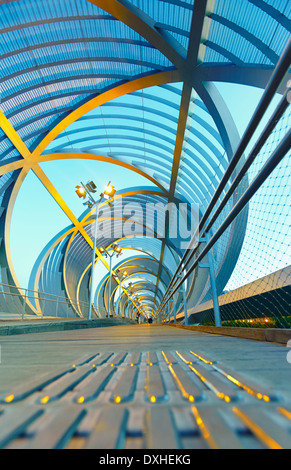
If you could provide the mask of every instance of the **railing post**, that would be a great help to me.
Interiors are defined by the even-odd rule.
[[[212,292],[213,301],[213,305],[215,321],[215,326],[220,328],[221,324],[221,318],[218,299],[216,284],[215,272],[213,259],[212,248],[208,251],[208,261],[209,267],[210,281]],[[209,234],[207,231],[205,234],[205,241],[208,242],[209,240]]]
[[[184,316],[185,325],[188,325],[187,305],[186,290],[185,285],[183,284],[180,292],[182,293],[183,298]],[[176,277],[181,278],[182,278],[182,275],[179,275]]]
[[[109,319],[110,317],[110,305],[111,293],[112,271],[112,257],[114,256],[109,254],[110,262],[109,260],[110,265],[109,274],[108,294],[108,313],[107,315]]]
[[[176,298],[176,293],[174,293],[173,298],[173,308],[174,320],[174,324],[176,324],[176,300],[177,296]]]
[[[22,320],[23,320],[25,315],[26,303],[27,291],[25,288],[25,293],[24,297],[23,301],[24,300],[23,304],[22,315]]]
[[[58,301],[59,297],[57,297],[56,302],[56,313],[55,311],[56,315],[56,318],[58,318],[58,313],[59,299]]]
[[[187,305],[186,290],[184,285],[183,288],[183,299],[184,311],[184,315],[185,325],[188,325],[188,318],[187,309]]]

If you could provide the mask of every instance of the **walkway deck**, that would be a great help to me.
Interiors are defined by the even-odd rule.
[[[279,345],[195,332],[166,326],[144,325],[127,325],[92,329],[54,332],[1,337],[0,394],[0,448],[95,448],[104,449],[125,448],[129,449],[222,448],[291,448],[291,366],[286,359],[288,348]]]

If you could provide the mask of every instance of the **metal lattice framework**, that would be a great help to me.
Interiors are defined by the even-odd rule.
[[[1,3],[1,62],[0,163],[1,241],[0,251],[1,277],[0,281],[21,290],[12,262],[10,243],[10,227],[13,208],[21,186],[28,173],[32,171],[66,215],[70,225],[57,235],[40,253],[31,276],[31,289],[66,296],[72,303],[72,315],[85,315],[78,303],[88,299],[93,241],[90,234],[94,219],[89,209],[78,218],[70,209],[43,170],[45,162],[78,159],[108,162],[144,176],[154,186],[126,188],[118,193],[127,202],[140,204],[178,201],[198,203],[202,218],[239,144],[240,137],[231,114],[214,82],[236,83],[265,89],[291,33],[291,6],[289,0],[240,0],[236,2],[229,0],[60,0],[23,0],[5,1]],[[165,236],[161,240],[144,236],[144,226],[136,237],[107,238],[107,249],[116,241],[125,249],[132,250],[133,256],[120,264],[134,278],[133,287],[148,313],[158,308],[183,254],[169,239],[169,220],[167,216]],[[232,223],[230,228],[214,248],[215,269],[218,294],[222,292],[232,273],[241,249],[249,215],[244,211]],[[187,279],[187,301],[191,307],[209,299],[209,274],[200,267]],[[124,287],[118,299],[121,315],[135,317],[136,305]],[[108,273],[102,280],[96,291],[96,311],[108,308]],[[248,182],[246,178],[228,203],[227,210],[231,211]],[[42,307],[37,298],[26,303],[30,313],[40,314]],[[96,263],[110,270],[108,262],[96,247]],[[118,289],[116,281],[112,286],[112,310]],[[284,93],[287,84],[281,84],[277,92]],[[235,176],[234,172],[224,190],[224,195]],[[178,293],[177,304],[182,306],[182,295]]]

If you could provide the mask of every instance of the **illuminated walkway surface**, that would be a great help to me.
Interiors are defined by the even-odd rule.
[[[290,383],[291,365],[286,361],[287,348],[279,345],[194,332],[164,326],[130,325],[95,329],[1,337],[2,362],[0,368],[0,446],[12,448],[30,447],[92,448],[110,449],[117,448],[171,449],[180,448],[266,448],[291,448],[291,396]]]

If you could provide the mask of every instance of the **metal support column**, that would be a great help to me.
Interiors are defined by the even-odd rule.
[[[58,317],[58,313],[59,301],[59,297],[57,297],[56,302],[56,310],[55,314],[56,318]]]
[[[91,283],[90,290],[89,303],[88,320],[91,320],[92,316],[92,305],[94,301],[94,282],[95,266],[96,246],[97,238],[98,222],[99,204],[96,204],[96,214],[94,230],[93,249],[92,256],[91,277]]]
[[[183,298],[184,316],[185,325],[188,325],[187,305],[186,290],[184,283],[180,292],[182,293]],[[181,278],[182,278],[182,275],[179,275],[176,277]]]
[[[205,267],[209,269],[210,280],[211,290],[212,290],[213,306],[215,322],[215,326],[220,327],[221,325],[221,317],[220,312],[217,292],[216,285],[216,281],[214,265],[213,259],[212,248],[208,251],[207,255],[208,259],[208,264],[204,264],[200,262],[198,264],[200,268],[201,268]],[[205,238],[199,240],[203,243],[208,243],[209,239],[209,234],[207,231],[205,234]]]
[[[107,315],[109,319],[110,317],[110,307],[111,291],[111,287],[112,271],[112,256],[109,256],[110,260],[110,264],[109,277],[108,294],[108,310]]]
[[[25,294],[23,299],[23,303],[22,316],[22,321],[24,318],[25,314],[26,304],[27,292],[25,289]]]
[[[184,313],[184,317],[185,325],[188,325],[188,318],[187,309],[187,305],[186,290],[184,286],[183,289],[183,297]]]
[[[176,304],[177,294],[175,293],[173,297],[173,308],[174,320],[174,324],[176,324]]]

